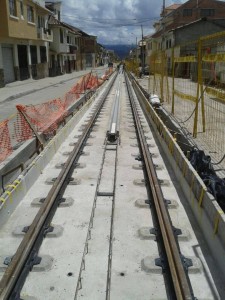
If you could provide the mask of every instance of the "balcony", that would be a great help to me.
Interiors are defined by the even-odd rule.
[[[46,29],[42,27],[43,28],[37,28],[37,35],[38,39],[45,41],[52,42],[53,40],[53,34],[51,30],[50,29]]]
[[[78,47],[74,45],[69,45],[69,53],[72,54],[76,54],[76,52],[78,49]]]

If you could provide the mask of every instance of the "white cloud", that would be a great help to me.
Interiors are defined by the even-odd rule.
[[[136,44],[136,37],[141,40],[141,23],[143,26],[145,36],[153,32],[152,25],[159,17],[162,6],[161,0],[108,0],[62,0],[62,17],[63,21],[75,26],[92,35],[96,35],[98,38],[98,42],[104,44]]]

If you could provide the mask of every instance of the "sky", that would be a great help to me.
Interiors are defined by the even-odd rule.
[[[121,44],[136,45],[136,41],[140,40],[142,35],[142,28],[143,30],[143,36],[154,33],[153,23],[159,19],[163,4],[163,0],[62,0],[62,20],[67,23],[79,28],[90,35],[94,35],[98,37],[97,39],[98,43],[105,45]],[[187,2],[183,0],[165,0],[166,7],[174,3]]]

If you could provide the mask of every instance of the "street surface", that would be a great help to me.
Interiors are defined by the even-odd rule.
[[[80,78],[82,76],[92,71],[94,75],[96,72],[100,78],[108,68],[105,66],[92,70],[93,69],[88,69],[85,71],[74,72],[68,76],[68,74],[52,78],[53,77],[48,77],[37,81],[31,80],[16,82],[9,84],[5,87],[0,89],[0,122],[1,122],[16,113],[16,105],[19,104],[27,105],[31,104],[35,105],[46,102],[53,99],[58,98],[62,98]],[[23,94],[23,96],[14,97],[17,95]],[[9,94],[12,98],[15,97],[15,99],[10,99]]]

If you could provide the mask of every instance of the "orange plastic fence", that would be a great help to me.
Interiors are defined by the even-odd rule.
[[[0,162],[4,161],[7,157],[8,156],[12,153],[13,149],[12,148],[10,136],[9,132],[8,123],[9,120],[7,119],[0,123]]]
[[[91,73],[89,73],[81,78],[70,90],[65,96],[64,102],[65,106],[65,108],[67,108],[78,99],[79,99],[84,92],[88,89],[90,90],[98,88],[102,83],[103,81],[96,76]]]
[[[26,106],[24,105],[16,105],[17,109],[20,113],[20,117],[18,120],[17,127],[24,123],[24,118],[22,113],[25,114],[30,123],[33,125],[37,132],[43,133],[47,135],[52,135],[56,130],[61,121],[64,119],[67,113],[65,110],[64,103],[59,99],[55,99],[48,102],[42,104]],[[20,130],[20,136],[16,135],[18,140],[25,140],[30,137],[30,133],[28,129],[27,131]]]
[[[37,132],[42,133],[48,136],[52,136],[55,132],[60,124],[66,116],[68,107],[74,103],[88,89],[90,90],[98,88],[109,76],[112,72],[112,70],[107,70],[104,76],[100,79],[92,73],[89,73],[82,77],[70,90],[65,96],[64,99],[54,99],[42,104],[34,105],[16,105],[18,112],[16,116],[16,120],[10,122],[10,131],[9,128],[9,120],[6,120],[0,123],[0,162],[4,161],[13,151],[12,144],[15,144],[30,139],[34,134],[30,126],[27,121],[34,127]]]

